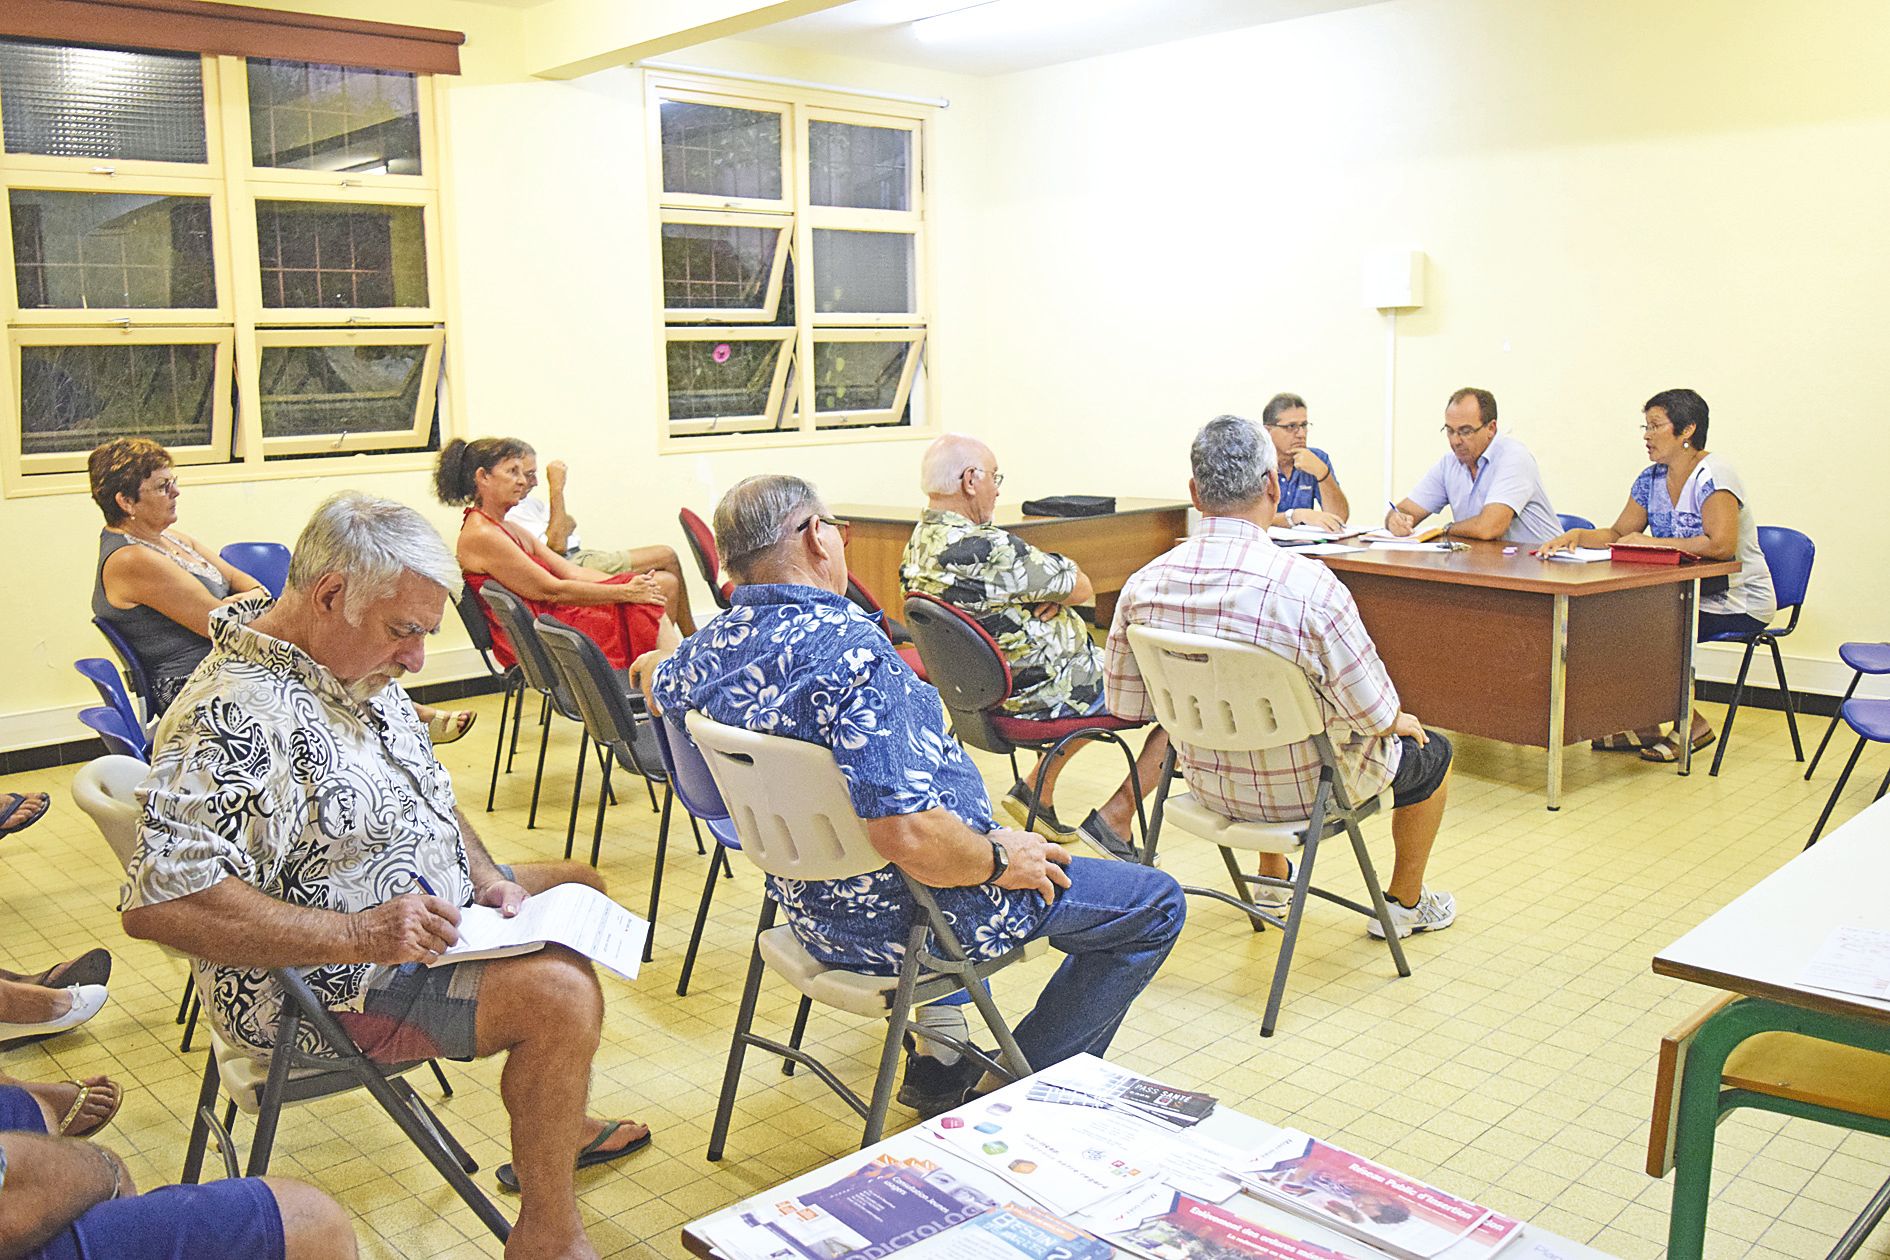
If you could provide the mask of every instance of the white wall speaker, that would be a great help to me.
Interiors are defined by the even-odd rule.
[[[1406,247],[1384,247],[1367,252],[1362,269],[1364,299],[1366,304],[1380,310],[1405,310],[1421,307],[1424,303],[1426,256],[1423,251]]]

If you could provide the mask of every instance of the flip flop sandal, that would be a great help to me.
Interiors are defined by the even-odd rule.
[[[108,983],[113,962],[110,952],[103,948],[95,948],[75,958],[55,965],[33,977],[23,977],[22,982],[42,987],[59,988],[87,985],[104,985]]]
[[[603,1128],[597,1137],[579,1152],[575,1166],[578,1171],[629,1156],[649,1146],[654,1132],[649,1132],[619,1149],[606,1151],[599,1149],[623,1127],[625,1121],[612,1121]],[[513,1165],[509,1162],[499,1166],[494,1175],[502,1188],[516,1194],[519,1186]]]
[[[45,817],[50,808],[50,798],[44,793],[7,793],[4,798],[0,798],[0,836],[16,834],[29,828]],[[28,819],[15,825],[9,825],[10,819],[34,796],[46,802],[39,812]]]
[[[435,746],[453,743],[468,734],[476,723],[478,714],[470,711],[436,710],[428,725],[430,740]]]
[[[1672,736],[1668,736],[1641,750],[1640,755],[1643,760],[1670,765],[1679,761],[1678,747]],[[1697,753],[1714,743],[1717,737],[1716,733],[1710,730],[1693,739],[1690,752]]]
[[[91,1082],[71,1081],[63,1082],[77,1086],[78,1094],[59,1121],[59,1135],[64,1137],[85,1138],[97,1133],[114,1119],[122,1104],[123,1091],[107,1077],[96,1077]],[[81,1119],[87,1102],[96,1095],[103,1096],[110,1090],[110,1104],[104,1114],[89,1124],[81,1127]]]
[[[1661,740],[1646,741],[1633,730],[1610,735],[1589,741],[1592,750],[1610,752],[1636,752],[1656,746]]]

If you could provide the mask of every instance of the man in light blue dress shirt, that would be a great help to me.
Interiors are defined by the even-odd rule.
[[[1446,532],[1455,538],[1539,544],[1559,535],[1563,529],[1544,488],[1536,459],[1518,440],[1497,433],[1497,402],[1488,390],[1467,387],[1453,393],[1446,408],[1444,430],[1452,451],[1427,472],[1410,495],[1387,513],[1386,528],[1394,534],[1409,535],[1421,521],[1449,506],[1453,519]]]

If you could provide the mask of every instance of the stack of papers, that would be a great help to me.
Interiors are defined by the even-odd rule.
[[[1805,967],[1799,978],[1804,986],[1890,1001],[1890,931],[1847,924],[1834,929],[1818,952]]]
[[[516,916],[505,919],[497,909],[478,905],[461,908],[457,942],[428,966],[437,967],[468,961],[508,957],[539,950],[547,943],[559,944],[585,956],[629,981],[637,977],[649,923],[596,890],[580,884],[564,884],[527,898]]]
[[[1610,560],[1612,556],[1611,548],[1588,548],[1578,547],[1568,551],[1555,553],[1544,558],[1555,561],[1582,563],[1590,563]]]

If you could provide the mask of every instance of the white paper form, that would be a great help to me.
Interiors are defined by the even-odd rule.
[[[1890,1001],[1890,930],[1854,925],[1836,927],[1798,977],[1805,986]]]
[[[1554,561],[1577,563],[1591,563],[1611,560],[1612,553],[1609,548],[1589,548],[1577,547],[1568,551],[1555,553],[1544,558]]]
[[[430,966],[447,965],[479,956],[492,957],[531,951],[548,943],[563,945],[630,981],[636,979],[649,923],[595,890],[580,884],[565,884],[527,898],[517,915],[507,920],[495,907],[471,906],[460,909],[459,941]]]

